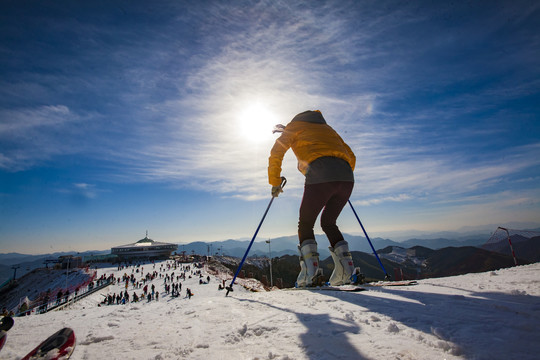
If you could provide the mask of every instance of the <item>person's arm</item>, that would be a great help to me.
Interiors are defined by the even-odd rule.
[[[293,133],[285,128],[282,134],[276,141],[274,145],[271,150],[269,159],[268,174],[269,183],[273,186],[279,186],[282,182],[281,178],[282,164],[283,158],[285,154],[291,146],[293,139]]]

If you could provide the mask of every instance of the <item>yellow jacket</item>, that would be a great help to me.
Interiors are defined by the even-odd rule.
[[[342,139],[335,130],[325,123],[315,123],[303,121],[296,121],[292,120],[284,129],[282,134],[276,141],[271,150],[271,154],[269,158],[268,174],[269,182],[273,186],[279,186],[281,183],[281,166],[284,155],[291,147],[298,160],[298,168],[301,173],[305,175],[311,162],[320,157],[329,156],[335,157],[343,159],[349,163],[354,172],[356,157],[350,148]]]

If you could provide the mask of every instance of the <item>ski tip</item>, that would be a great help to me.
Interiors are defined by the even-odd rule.
[[[22,359],[23,360],[39,358],[37,359],[67,359],[71,356],[76,344],[76,338],[73,329],[65,327],[57,332],[44,341]]]
[[[0,330],[0,350],[2,349],[6,341],[7,337],[7,332],[3,330]]]

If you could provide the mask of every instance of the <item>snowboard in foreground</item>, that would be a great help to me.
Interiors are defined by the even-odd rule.
[[[8,316],[5,317],[4,316],[0,322],[0,350],[2,349],[6,341],[7,337],[7,331],[13,326],[14,322],[13,318]]]
[[[74,331],[70,328],[63,328],[44,341],[21,360],[44,359],[53,360],[68,359],[71,355],[75,347],[76,341]]]

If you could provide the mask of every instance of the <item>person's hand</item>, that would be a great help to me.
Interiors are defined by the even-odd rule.
[[[271,193],[273,197],[278,197],[280,193],[284,192],[281,186],[272,186],[272,188]]]

